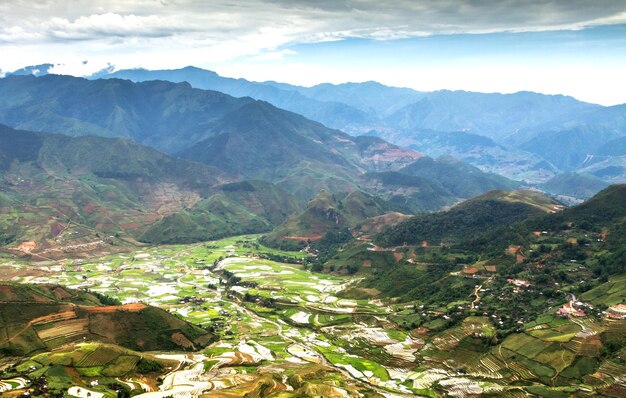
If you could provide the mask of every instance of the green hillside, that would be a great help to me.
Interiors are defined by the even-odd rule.
[[[525,219],[533,215],[539,215],[552,210],[558,203],[536,192],[528,191],[492,191],[485,194],[457,205],[446,211],[431,214],[419,215],[412,218],[384,231],[375,238],[376,243],[385,246],[393,246],[405,244],[415,244],[425,241],[435,244],[444,243],[448,244],[473,239],[480,235]]]
[[[343,194],[332,194],[323,190],[312,200],[308,204],[304,212],[289,217],[286,221],[264,237],[262,241],[265,245],[276,247],[291,248],[302,248],[310,241],[315,241],[320,239],[329,232],[337,233],[346,231],[368,218],[384,214],[394,209],[392,205],[380,199],[359,191]]]
[[[422,177],[407,175],[400,172],[387,171],[385,172],[372,172],[362,175],[360,179],[362,188],[374,194],[383,198],[409,213],[417,213],[435,211],[439,210],[458,201],[460,199],[441,186],[436,180]]]
[[[428,157],[421,158],[397,171],[368,172],[360,177],[360,185],[362,189],[377,195],[411,213],[430,212],[440,210],[461,200],[476,196],[495,189],[503,189],[507,190],[517,188],[520,184],[498,175],[484,172],[473,166],[449,157],[442,157],[435,159]]]
[[[189,209],[170,215],[150,226],[147,231],[140,236],[139,240],[150,243],[185,243],[218,239],[222,237],[269,231],[290,216],[300,210],[300,205],[290,194],[272,184],[260,181],[245,181],[219,186],[209,198],[202,200]]]
[[[519,183],[496,174],[483,172],[477,168],[467,163],[462,162],[453,158],[444,156],[437,159],[426,157],[421,158],[413,163],[403,168],[398,172],[412,176],[426,178],[437,183],[442,188],[446,190],[456,197],[461,198],[470,198],[484,193],[488,191],[499,189],[504,190],[511,190],[519,187]]]
[[[69,76],[51,75],[37,77],[31,76],[9,76],[0,80],[0,96],[4,99],[0,104],[0,122],[19,129],[67,134],[73,136],[91,135],[125,138],[169,153],[173,153],[207,137],[210,127],[225,115],[253,101],[249,98],[235,98],[218,92],[194,89],[187,83],[176,84],[162,81],[138,83],[117,79],[92,81]]]

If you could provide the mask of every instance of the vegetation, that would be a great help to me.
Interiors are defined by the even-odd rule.
[[[528,218],[529,216],[542,214],[551,206],[558,205],[549,199],[538,194],[529,192],[521,192],[514,195],[504,191],[494,191],[462,203],[444,212],[416,216],[384,231],[376,237],[376,244],[387,246],[407,244],[414,244],[426,241],[432,244],[451,244],[476,239],[478,235],[488,234],[497,229]]]

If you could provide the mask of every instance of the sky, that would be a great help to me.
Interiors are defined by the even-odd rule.
[[[403,0],[391,1],[369,0],[155,0],[0,0],[0,74],[26,66],[47,63],[56,64],[52,72],[85,76],[105,68],[122,69],[141,67],[148,69],[171,69],[191,65],[213,70],[224,76],[260,81],[271,80],[308,86],[325,82],[336,83],[370,81],[424,91],[443,89],[506,93],[524,91],[571,95],[581,100],[607,105],[626,103],[626,0]]]

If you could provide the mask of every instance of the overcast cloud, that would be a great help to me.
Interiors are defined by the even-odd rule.
[[[290,41],[311,41],[355,37],[375,38],[380,39],[444,33],[478,33],[504,31],[527,31],[565,29],[575,29],[597,24],[626,22],[626,2],[622,0],[591,1],[587,0],[488,0],[466,1],[444,0],[418,1],[403,0],[393,1],[365,0],[339,1],[335,0],[299,1],[276,0],[272,1],[252,0],[227,1],[171,0],[152,1],[142,0],[69,0],[63,1],[41,0],[2,0],[0,4],[1,40],[8,43],[85,40],[106,41],[124,38],[184,37],[195,42],[232,35],[239,37],[270,32],[279,33],[284,44]]]

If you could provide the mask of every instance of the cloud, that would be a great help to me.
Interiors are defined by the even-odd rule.
[[[13,43],[28,42],[128,39],[147,39],[182,36],[194,43],[227,37],[244,37],[269,31],[279,32],[283,42],[340,40],[348,37],[370,38],[383,40],[435,34],[535,31],[539,30],[576,29],[597,24],[626,22],[626,3],[622,0],[606,0],[599,2],[584,0],[398,0],[391,2],[375,0],[316,0],[242,0],[236,1],[214,0],[209,2],[197,0],[113,0],[31,1],[17,0],[0,3],[0,40]]]
[[[85,16],[81,17],[73,21],[56,17],[42,23],[39,27],[47,37],[57,40],[95,40],[103,38],[138,37],[157,38],[170,36],[178,33],[194,31],[178,21],[154,15],[147,16],[127,15],[122,15],[114,13],[107,13]]]

